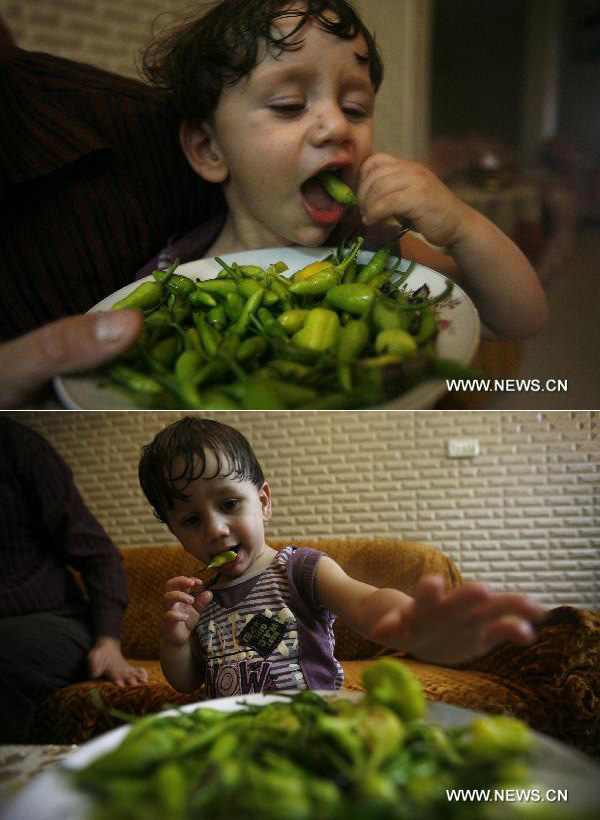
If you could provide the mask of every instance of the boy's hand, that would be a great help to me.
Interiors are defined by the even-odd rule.
[[[178,576],[168,580],[163,600],[163,606],[164,612],[162,630],[162,641],[171,646],[181,646],[186,642],[199,620],[199,615],[208,605],[212,599],[212,594],[209,590],[199,591],[203,583],[200,579],[193,577]],[[193,589],[195,594],[191,594]]]
[[[449,592],[445,591],[443,577],[432,575],[422,578],[417,585],[413,600],[404,608],[391,609],[375,626],[372,633],[374,640],[402,649],[425,661],[449,665],[461,663],[485,654],[498,644],[507,641],[524,645],[534,642],[535,634],[532,624],[543,620],[546,614],[544,607],[520,593],[494,593],[481,583],[467,583]]]
[[[393,217],[401,223],[405,220],[410,220],[413,228],[434,245],[451,246],[461,239],[466,230],[467,219],[472,209],[457,197],[427,168],[414,162],[404,161],[390,155],[380,153],[370,156],[363,164],[359,173],[357,197],[364,223],[368,226]]]

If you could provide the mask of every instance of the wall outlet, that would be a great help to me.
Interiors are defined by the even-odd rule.
[[[463,439],[450,439],[447,441],[448,449],[448,456],[451,458],[472,458],[478,455],[480,451],[478,439],[461,438]]]

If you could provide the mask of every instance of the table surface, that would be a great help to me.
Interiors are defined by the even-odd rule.
[[[10,799],[35,776],[62,760],[65,755],[78,748],[76,745],[0,745],[0,807]]]

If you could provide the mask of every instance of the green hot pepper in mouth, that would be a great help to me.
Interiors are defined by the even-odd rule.
[[[237,553],[232,550],[229,550],[214,557],[211,561],[207,566],[208,569],[218,568],[226,564],[233,562],[237,557]]]
[[[317,176],[317,180],[331,197],[337,202],[344,205],[357,205],[357,199],[352,189],[333,173],[325,171],[321,173]]]

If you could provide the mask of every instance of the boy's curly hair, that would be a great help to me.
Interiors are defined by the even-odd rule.
[[[142,55],[142,72],[150,83],[169,92],[172,104],[182,119],[208,120],[215,110],[225,85],[232,85],[251,72],[260,60],[259,50],[263,44],[275,56],[286,50],[296,50],[303,44],[302,29],[308,20],[314,20],[324,31],[348,41],[361,34],[367,43],[367,61],[372,85],[377,92],[383,77],[383,65],[375,40],[351,4],[345,0],[298,0],[297,7],[282,0],[221,0],[205,5],[205,13],[199,17],[194,15],[165,30],[153,40]],[[278,18],[299,17],[297,25],[286,35],[278,36],[273,24]]]
[[[265,481],[262,469],[247,439],[236,429],[216,421],[197,417],[187,416],[169,425],[158,433],[150,444],[143,447],[139,465],[139,481],[145,496],[154,509],[155,517],[165,524],[177,498],[184,501],[189,496],[184,492],[190,482],[202,477],[208,480],[221,476],[233,477],[238,480],[250,480],[259,490]],[[213,475],[205,475],[207,449],[215,455],[217,464]],[[182,489],[177,490],[174,483],[182,480],[186,483]],[[174,472],[176,462],[182,466]]]

